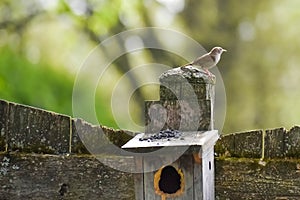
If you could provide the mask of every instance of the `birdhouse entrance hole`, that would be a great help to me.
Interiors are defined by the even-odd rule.
[[[183,194],[184,188],[184,177],[181,169],[177,169],[172,166],[169,165],[161,168],[155,173],[154,178],[154,184],[155,192],[162,197],[162,200],[166,199],[167,197],[170,198],[179,196]]]

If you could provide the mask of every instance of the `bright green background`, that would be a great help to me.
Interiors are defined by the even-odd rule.
[[[62,113],[72,115],[72,89],[76,73],[88,53],[100,42],[109,37],[122,31],[134,28],[153,26],[173,29],[186,34],[196,40],[208,50],[217,45],[225,48],[229,51],[224,55],[218,66],[225,84],[227,99],[227,114],[223,131],[227,133],[241,130],[284,126],[288,128],[300,122],[300,88],[300,43],[299,30],[300,14],[299,10],[300,1],[296,0],[249,0],[245,1],[235,0],[132,0],[128,1],[114,0],[68,0],[62,1],[30,0],[26,1],[12,0],[1,0],[0,5],[0,98]],[[117,127],[110,112],[109,91],[97,91],[96,107],[99,120],[102,124]],[[150,51],[137,59],[166,64],[170,66],[178,66],[186,62],[166,52]],[[142,113],[140,107],[144,99],[156,98],[145,89],[136,93],[130,109],[134,120],[138,123],[143,123],[139,120]],[[123,56],[113,64],[116,69],[112,76],[111,80],[115,80],[135,65],[137,57]]]

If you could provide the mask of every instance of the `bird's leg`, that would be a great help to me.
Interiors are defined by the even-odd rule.
[[[204,69],[205,71],[209,76],[210,77],[212,77],[212,73],[207,69]]]

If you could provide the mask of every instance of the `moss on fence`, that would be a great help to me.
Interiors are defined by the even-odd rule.
[[[105,165],[89,153],[81,138],[102,132],[101,136],[109,139],[99,146],[96,141],[95,145],[99,151],[107,160],[123,167],[131,167],[134,162],[133,158],[124,156],[120,157],[113,155],[105,154],[107,146],[113,144],[119,147],[127,142],[135,134],[128,131],[116,130],[101,126],[94,126],[80,119],[76,119],[63,115],[31,107],[0,100],[0,157],[0,189],[1,199],[126,199],[134,199],[134,186],[132,174],[115,170]],[[216,199],[300,199],[300,127],[296,126],[289,130],[282,128],[266,130],[258,130],[231,134],[221,137],[215,147],[216,156]]]

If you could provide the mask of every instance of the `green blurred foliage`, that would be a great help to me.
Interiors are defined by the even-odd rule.
[[[6,48],[5,50],[0,50],[0,64],[1,68],[0,73],[0,92],[1,98],[7,100],[49,109],[71,115],[72,114],[71,109],[70,99],[72,96],[72,92],[73,82],[71,77],[62,70],[62,71],[55,70],[45,65],[35,65],[31,63],[26,59],[17,55]]]
[[[300,42],[298,25],[300,18],[298,10],[300,4],[298,0],[281,1],[277,0],[255,0],[251,1],[225,0],[129,0],[72,0],[34,1],[2,0],[0,4],[0,98],[72,115],[72,87],[76,76],[76,72],[91,49],[105,39],[128,29],[152,26],[173,29],[184,33],[196,40],[208,50],[214,46],[222,46],[228,50],[218,66],[225,84],[227,99],[227,113],[224,128],[225,133],[247,129],[266,128],[280,126],[289,127],[299,122],[300,106],[298,102],[300,98],[299,79],[300,70],[299,66],[300,58],[299,54]],[[126,55],[116,60],[113,64],[115,71],[107,81],[107,90],[111,90],[116,80],[143,60],[146,64],[152,62],[165,64],[171,66],[178,66],[187,62],[177,56],[156,50],[148,50],[138,56]],[[110,109],[110,91],[98,91],[96,97],[96,108],[99,121],[105,125],[117,127]],[[141,125],[143,103],[145,99],[154,98],[150,91],[137,90],[134,94],[134,113],[140,113],[132,117]],[[140,77],[130,79],[128,85],[135,86]],[[124,44],[120,44],[120,48],[125,48]]]

